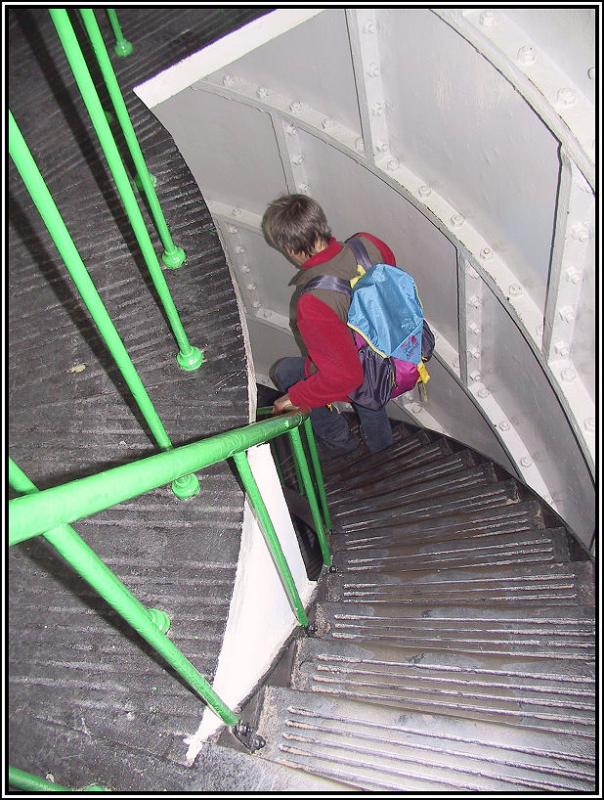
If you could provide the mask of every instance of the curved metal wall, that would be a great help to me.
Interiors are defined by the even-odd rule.
[[[264,243],[258,224],[269,200],[291,190],[310,194],[322,204],[339,239],[357,230],[371,230],[390,243],[400,264],[413,273],[438,342],[427,405],[410,393],[395,403],[407,416],[465,442],[514,470],[554,508],[587,545],[594,531],[595,375],[594,142],[595,11],[590,9],[411,9],[275,11],[243,29],[244,50],[238,50],[240,31],[136,89],[172,134],[197,179],[218,226],[245,305],[257,374],[266,376],[272,360],[297,350],[288,332],[289,280],[295,270]],[[272,39],[271,26],[278,23],[281,32]]]

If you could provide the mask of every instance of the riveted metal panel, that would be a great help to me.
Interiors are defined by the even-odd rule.
[[[448,199],[466,219],[470,219],[493,249],[507,261],[540,308],[544,303],[553,227],[559,164],[556,140],[509,82],[447,25],[428,9],[398,9],[379,12],[378,19],[382,58],[382,71],[390,123],[390,146],[396,157]]]
[[[267,196],[279,194],[285,190],[284,176],[273,132],[270,115],[260,110],[191,87],[169,99],[153,110],[170,131],[200,187],[205,199],[222,201],[234,207],[242,207],[259,214],[263,213]]]
[[[497,299],[487,289],[483,297],[482,381],[488,392],[495,396],[500,407],[526,447],[527,454],[517,459],[527,468],[523,476],[530,485],[532,465],[537,468],[548,489],[555,508],[588,546],[594,533],[594,505],[590,475],[577,442],[566,420],[562,407],[551,390],[545,374],[515,326]]]
[[[284,93],[294,101],[309,106],[322,112],[326,117],[336,119],[360,135],[361,126],[345,15],[344,11],[325,11],[316,17],[291,30],[260,48],[235,61],[224,70],[209,76],[209,81],[222,83],[226,74],[235,80],[242,79],[256,85],[261,97],[263,91]]]
[[[548,53],[568,76],[571,81],[590,101],[594,103],[595,87],[595,72],[589,72],[596,65],[595,48],[595,8],[555,8],[549,7],[544,14],[543,9],[533,8],[507,8],[504,13],[522,28],[536,45]]]
[[[582,279],[580,300],[577,306],[577,315],[574,327],[574,333],[570,356],[582,380],[592,399],[595,400],[595,362],[593,356],[595,349],[596,320],[595,316],[596,302],[594,251],[590,247],[589,252],[589,262],[585,266]]]

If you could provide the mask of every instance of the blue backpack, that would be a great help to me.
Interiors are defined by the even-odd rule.
[[[425,319],[413,277],[399,268],[380,263],[372,265],[365,247],[359,238],[353,237],[347,241],[357,260],[359,276],[349,281],[333,276],[317,276],[304,287],[303,292],[318,288],[342,292],[351,298],[347,324],[352,330],[364,373],[364,383],[349,396],[352,402],[371,409],[380,409],[391,399],[414,387],[420,381],[423,388],[429,379],[424,363],[431,357],[434,345],[434,337]]]

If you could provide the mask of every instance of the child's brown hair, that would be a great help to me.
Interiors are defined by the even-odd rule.
[[[262,228],[265,238],[269,244],[286,254],[290,253],[303,254],[309,257],[313,254],[316,246],[320,240],[328,242],[332,236],[324,211],[318,203],[305,195],[299,194],[283,195],[270,203],[263,217]]]

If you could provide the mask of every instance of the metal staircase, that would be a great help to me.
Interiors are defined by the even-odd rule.
[[[314,612],[316,637],[298,639],[285,659],[291,666],[289,680],[273,679],[262,692],[259,731],[268,742],[260,757],[333,783],[331,789],[377,791],[418,791],[587,792],[595,785],[593,563],[552,512],[525,487],[478,454],[441,437],[400,426],[394,446],[380,454],[329,462],[325,470],[335,528],[332,544],[337,572],[325,577]]]

